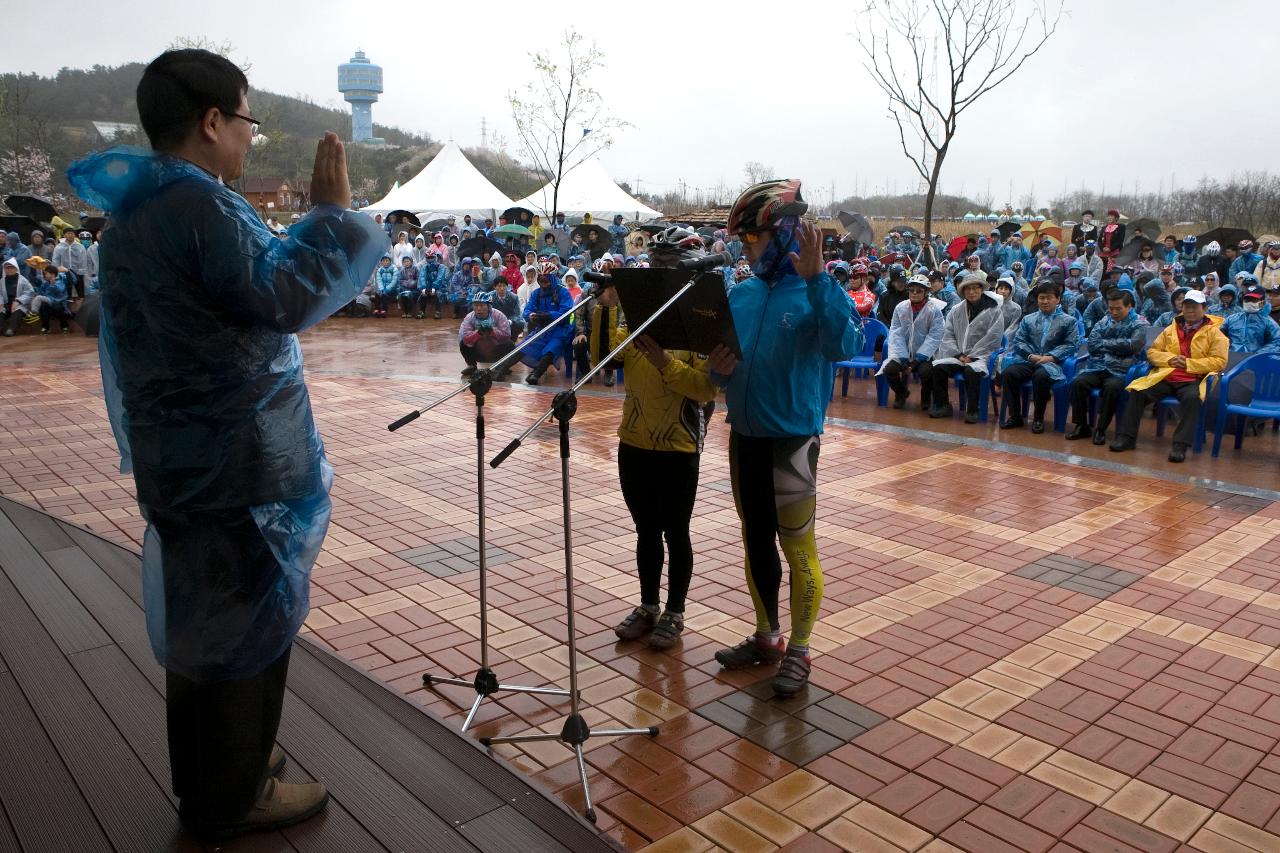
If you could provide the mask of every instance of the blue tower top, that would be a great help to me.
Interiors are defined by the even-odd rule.
[[[371,63],[362,50],[357,50],[350,62],[338,66],[338,89],[349,103],[372,103],[378,100],[378,96],[383,90],[383,73],[381,67]]]

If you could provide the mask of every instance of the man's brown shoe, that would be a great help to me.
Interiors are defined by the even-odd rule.
[[[278,775],[282,772],[287,760],[286,755],[279,745],[273,745],[268,764],[268,775],[273,777]]]
[[[291,826],[306,820],[321,811],[328,801],[328,793],[324,785],[317,783],[291,784],[281,782],[270,776],[259,799],[242,819],[234,823],[203,827],[192,827],[193,834],[212,840],[227,839],[250,832],[271,831]]]

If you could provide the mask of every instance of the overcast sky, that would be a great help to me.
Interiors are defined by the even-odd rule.
[[[851,1],[750,4],[541,4],[494,2],[433,4],[223,1],[188,5],[165,0],[132,0],[119,6],[57,13],[56,24],[39,15],[10,15],[0,70],[53,74],[60,68],[150,60],[179,35],[229,41],[257,87],[341,107],[335,69],[359,47],[384,68],[385,92],[374,108],[374,121],[478,146],[481,119],[507,138],[510,152],[520,157],[506,96],[530,75],[530,50],[556,51],[568,17],[604,51],[607,65],[593,80],[616,116],[633,123],[600,158],[613,176],[646,190],[741,185],[746,161],[762,161],[780,176],[800,176],[812,202],[865,191],[908,191],[919,182],[904,158],[883,98],[864,71],[855,41]],[[1040,204],[1069,187],[1148,190],[1272,166],[1280,120],[1271,98],[1280,46],[1271,0],[1066,0],[1067,12],[1054,39],[1012,79],[965,114],[943,172],[942,190],[1017,204],[1032,189]]]

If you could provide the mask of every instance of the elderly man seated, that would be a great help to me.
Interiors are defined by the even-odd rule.
[[[1089,436],[1091,432],[1088,422],[1089,405],[1092,391],[1099,390],[1100,404],[1092,433],[1093,445],[1103,445],[1106,441],[1106,432],[1114,416],[1123,393],[1127,374],[1142,352],[1145,344],[1145,331],[1136,312],[1133,293],[1113,288],[1106,299],[1107,316],[1093,326],[1088,336],[1088,357],[1083,367],[1079,367],[1071,385],[1071,407],[1074,426],[1066,436],[1067,440],[1078,440]]]
[[[1028,381],[1032,383],[1033,404],[1031,431],[1037,434],[1044,433],[1044,414],[1050,398],[1053,384],[1066,378],[1062,367],[1068,358],[1075,355],[1079,346],[1077,321],[1062,310],[1060,290],[1055,284],[1044,282],[1033,291],[1037,310],[1022,318],[1010,344],[1010,351],[1004,362],[1002,385],[1007,403],[1007,417],[999,426],[1003,429],[1021,428],[1024,424],[1021,405],[1022,384]]]
[[[988,358],[999,348],[1004,332],[1001,296],[984,290],[987,275],[977,272],[968,274],[960,283],[959,288],[963,301],[949,312],[944,323],[942,341],[936,355],[931,373],[931,418],[951,417],[953,413],[948,394],[948,383],[952,377],[962,373],[966,392],[965,423],[977,423],[979,419],[980,382],[988,373]]]
[[[1202,291],[1187,292],[1180,316],[1159,334],[1147,351],[1152,371],[1129,384],[1127,407],[1110,450],[1117,453],[1135,448],[1138,425],[1147,406],[1169,396],[1176,397],[1179,405],[1179,423],[1174,433],[1169,462],[1185,462],[1186,449],[1192,442],[1206,391],[1207,376],[1224,370],[1228,359],[1229,341],[1220,329],[1221,319],[1206,314],[1206,300]]]

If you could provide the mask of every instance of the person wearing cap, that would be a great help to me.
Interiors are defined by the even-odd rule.
[[[1080,280],[1080,293],[1075,299],[1068,312],[1081,319],[1088,307],[1098,296],[1100,292],[1099,286],[1095,280],[1087,276]]]
[[[1097,239],[1099,252],[1108,271],[1113,266],[1116,258],[1125,242],[1125,234],[1126,226],[1119,222],[1120,214],[1118,210],[1112,209],[1107,212],[1107,223],[1103,226]]]
[[[982,379],[988,375],[988,358],[999,348],[1005,329],[1001,297],[993,292],[985,292],[986,274],[981,272],[971,272],[960,281],[959,288],[963,301],[947,314],[942,341],[933,362],[930,418],[948,418],[954,413],[948,395],[948,383],[955,375],[963,375],[966,396],[965,423],[978,423]]]
[[[879,296],[876,306],[875,313],[876,318],[887,327],[891,324],[894,311],[899,303],[907,300],[907,275],[901,264],[895,264],[891,267],[889,281],[884,293]]]
[[[1025,247],[1021,233],[1015,230],[1010,236],[1007,244],[1000,247],[997,252],[997,265],[998,269],[1012,270],[1014,262],[1021,262],[1024,269],[1032,262],[1032,255],[1030,250]]]
[[[1186,450],[1193,442],[1199,414],[1205,398],[1207,377],[1225,370],[1230,343],[1220,329],[1221,319],[1206,314],[1206,300],[1203,292],[1192,290],[1186,294],[1181,313],[1172,324],[1161,332],[1148,348],[1147,358],[1152,370],[1129,383],[1126,407],[1115,438],[1109,446],[1114,453],[1134,449],[1139,424],[1146,407],[1170,396],[1176,397],[1179,405],[1178,424],[1173,436],[1169,461],[1177,463],[1185,461]]]
[[[1063,366],[1068,358],[1075,355],[1079,347],[1079,331],[1075,318],[1062,310],[1060,289],[1046,282],[1032,292],[1038,310],[1022,318],[1012,339],[1003,364],[1002,384],[1007,404],[1007,417],[1000,425],[1003,430],[1023,427],[1021,396],[1023,383],[1031,381],[1033,394],[1031,431],[1038,434],[1044,432],[1044,414],[1051,395],[1052,386],[1065,378]]]
[[[1194,275],[1201,278],[1211,272],[1215,272],[1221,281],[1226,278],[1229,272],[1230,262],[1223,254],[1219,243],[1211,241],[1200,250],[1198,259],[1194,268]]]
[[[1269,315],[1273,321],[1280,323],[1280,286],[1273,287],[1264,289],[1266,294],[1269,308]]]
[[[21,266],[15,258],[8,258],[3,263],[3,275],[0,279],[0,321],[5,323],[3,335],[9,337],[14,335],[18,326],[31,312],[31,303],[36,293],[31,283],[22,273]]]
[[[961,300],[952,283],[942,270],[933,270],[928,275],[930,296],[943,302],[943,312],[944,316]]]
[[[1088,336],[1088,355],[1078,366],[1070,388],[1073,427],[1066,435],[1067,440],[1075,441],[1092,435],[1093,445],[1106,444],[1106,432],[1111,423],[1124,392],[1127,373],[1140,357],[1145,346],[1145,331],[1135,310],[1133,294],[1126,290],[1112,289],[1106,299],[1107,316],[1094,325]],[[1091,430],[1088,423],[1091,393],[1099,390],[1099,406],[1094,426]]]
[[[472,309],[462,320],[458,332],[459,350],[467,365],[461,372],[462,377],[469,377],[476,373],[479,361],[495,363],[514,349],[509,318],[502,312],[492,307],[493,294],[479,291],[472,299]],[[492,377],[500,381],[506,374],[505,369]]]
[[[1229,269],[1228,277],[1234,281],[1239,272],[1247,272],[1252,274],[1262,261],[1264,257],[1254,250],[1254,242],[1249,239],[1243,239],[1238,243],[1237,255]]]
[[[1071,242],[1083,250],[1087,241],[1096,240],[1099,232],[1097,225],[1093,222],[1094,214],[1093,210],[1083,210],[1081,217],[1081,221],[1074,226],[1072,231]]]
[[[1085,267],[1084,275],[1100,283],[1106,272],[1105,265],[1102,259],[1097,253],[1097,244],[1095,240],[1090,239],[1085,241],[1079,260]]]
[[[921,382],[921,411],[928,411],[931,407],[931,359],[941,342],[943,331],[945,302],[929,295],[930,279],[921,273],[910,278],[907,286],[908,300],[898,303],[894,310],[886,347],[886,356],[878,373],[885,376],[894,394],[893,409],[903,409],[910,394],[907,384],[908,374],[914,373]]]
[[[1266,254],[1253,269],[1252,273],[1265,291],[1274,288],[1280,288],[1280,240],[1271,240],[1266,245]]]
[[[1199,259],[1198,242],[1198,238],[1194,235],[1189,234],[1184,236],[1180,244],[1179,251],[1175,262],[1182,264],[1187,271],[1195,271]]]
[[[1241,293],[1241,311],[1225,318],[1221,328],[1230,341],[1230,351],[1245,353],[1280,353],[1280,326],[1268,315],[1266,294],[1262,287],[1252,282]]]
[[[40,257],[51,262],[54,248],[53,244],[46,240],[42,230],[38,229],[32,231],[27,247],[33,257]]]

